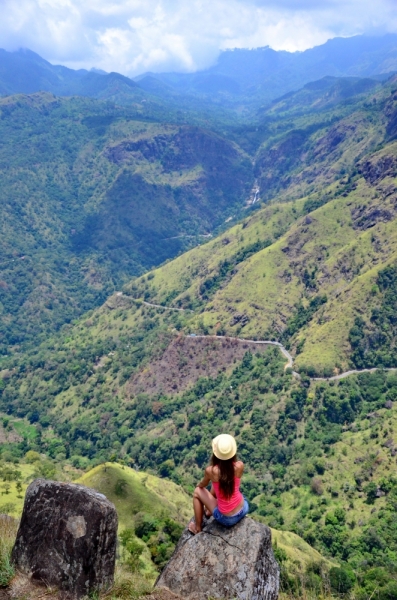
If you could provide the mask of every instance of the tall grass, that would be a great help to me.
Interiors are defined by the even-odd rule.
[[[1,514],[0,519],[0,587],[5,587],[13,577],[15,572],[11,562],[11,553],[17,532],[18,522]]]
[[[135,600],[148,594],[153,590],[154,578],[141,574],[139,571],[131,572],[123,566],[119,565],[116,569],[115,576],[115,581],[113,587],[107,592],[100,596],[101,600]]]

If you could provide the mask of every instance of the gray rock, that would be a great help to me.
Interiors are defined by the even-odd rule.
[[[93,490],[80,485],[37,479],[27,488],[23,512],[12,556],[12,560],[17,568],[34,579],[59,588],[67,596],[79,598],[95,591],[109,588],[113,582],[116,554],[117,532],[117,515],[114,505],[103,495]]]
[[[207,600],[211,598],[249,600],[274,600],[278,599],[279,583],[279,568],[272,551],[270,528],[247,517],[231,528],[224,528],[212,518],[207,521],[201,533],[194,536],[186,529],[182,535],[172,556],[157,580],[156,587],[165,588],[187,600]]]

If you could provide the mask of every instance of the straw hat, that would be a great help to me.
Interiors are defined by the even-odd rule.
[[[227,460],[231,458],[235,455],[237,451],[237,447],[235,439],[229,434],[221,434],[213,439],[212,443],[212,447],[214,455],[219,459],[223,460]]]

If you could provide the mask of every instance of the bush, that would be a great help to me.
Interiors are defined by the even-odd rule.
[[[56,471],[56,467],[55,466],[52,462],[48,460],[43,460],[45,461],[35,463],[36,467],[34,473],[35,477],[42,477],[45,479],[52,479],[55,475]]]
[[[330,583],[332,591],[342,594],[348,593],[353,587],[356,579],[354,573],[349,569],[345,567],[332,567],[329,573]]]
[[[374,504],[375,500],[376,500],[377,486],[374,482],[370,483],[364,487],[364,492],[365,492],[367,496],[366,501],[367,504]]]
[[[322,495],[324,490],[323,487],[323,485],[321,479],[317,477],[314,477],[311,481],[311,491],[317,495]]]
[[[156,533],[159,529],[160,525],[157,519],[149,515],[138,513],[135,518],[135,532],[137,536],[145,541],[147,541],[151,534]]]
[[[124,549],[124,563],[130,568],[132,572],[138,571],[141,564],[140,558],[144,549],[144,547],[136,538],[132,529],[126,529],[121,533],[120,538],[121,544]]]
[[[29,450],[25,455],[25,460],[28,464],[32,464],[36,462],[41,460],[40,454],[38,452],[31,450]]]

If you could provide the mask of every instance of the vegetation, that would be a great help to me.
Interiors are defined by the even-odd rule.
[[[91,406],[62,422],[49,412],[51,422],[47,426],[35,425],[42,434],[27,445],[26,441],[9,445],[7,452],[17,461],[27,447],[34,452],[40,451],[52,455],[57,462],[92,465],[106,457],[117,457],[146,471],[154,471],[176,483],[157,480],[149,475],[116,465],[100,466],[83,476],[80,481],[101,490],[117,504],[122,528],[130,518],[124,539],[124,556],[128,564],[149,568],[150,561],[159,566],[167,560],[177,535],[177,513],[159,514],[158,510],[167,510],[166,489],[170,485],[170,499],[175,502],[175,484],[182,484],[190,493],[209,457],[210,439],[220,431],[229,431],[237,437],[240,457],[248,464],[243,489],[250,502],[252,514],[272,526],[297,533],[321,553],[354,574],[354,590],[363,594],[370,588],[371,569],[381,569],[385,598],[394,584],[394,489],[396,484],[389,471],[394,460],[394,435],[397,428],[397,418],[394,408],[384,408],[395,385],[395,376],[386,372],[368,373],[336,382],[311,383],[304,376],[300,382],[284,371],[283,359],[277,349],[255,354],[247,352],[242,360],[215,378],[199,378],[193,386],[177,395],[141,395],[123,405],[118,399],[106,401],[106,414]],[[306,563],[294,576],[290,568],[285,585],[296,591],[300,574],[311,572]],[[317,587],[328,578],[313,567]],[[161,501],[155,496],[152,480],[161,490]],[[138,539],[149,549],[141,552]],[[34,460],[35,455],[27,454],[27,460]],[[133,516],[134,508],[141,513]]]
[[[15,539],[17,527],[16,528],[17,522],[2,515],[0,517],[0,588],[6,586],[14,575],[15,571],[11,561],[11,551]]]
[[[391,265],[380,271],[372,290],[373,294],[378,296],[377,304],[370,313],[368,326],[364,318],[356,317],[354,325],[350,331],[349,340],[352,347],[352,362],[357,368],[372,367],[394,367],[396,357],[397,315],[397,265]]]
[[[395,598],[397,576],[395,447],[397,382],[395,349],[397,265],[396,194],[397,145],[394,141],[397,94],[394,80],[382,84],[358,86],[348,101],[328,102],[329,82],[283,99],[261,111],[256,127],[233,126],[227,117],[212,130],[138,115],[131,109],[79,98],[59,100],[47,94],[5,98],[0,101],[3,168],[4,260],[0,284],[0,411],[0,511],[18,516],[26,483],[36,476],[80,481],[101,490],[116,504],[120,519],[121,574],[115,597],[126,597],[135,583],[143,591],[157,570],[166,562],[191,511],[189,497],[209,457],[211,439],[221,431],[234,434],[247,469],[243,491],[250,501],[251,515],[276,529],[276,552],[282,567],[283,592],[291,597],[350,596],[360,600]],[[147,273],[142,271],[175,255],[227,219],[230,229]],[[255,345],[251,340],[280,340],[294,356],[295,377],[278,348]],[[261,200],[236,224],[255,179],[261,189]],[[323,379],[352,368],[379,368],[334,381]],[[6,145],[12,141],[22,152],[10,158]],[[307,110],[318,101],[321,109]]]
[[[163,124],[135,114],[134,110],[83,98],[56,99],[52,94],[39,93],[32,96],[7,97],[0,100],[0,130],[2,141],[0,160],[2,166],[0,202],[2,219],[0,297],[0,354],[11,354],[23,345],[35,343],[91,308],[100,304],[129,278],[138,275],[196,243],[235,212],[249,193],[253,178],[251,165],[245,154],[219,134],[193,126]],[[18,154],[10,152],[10,147],[19,147]]]

